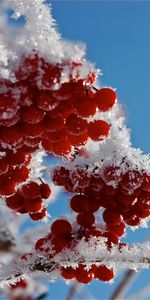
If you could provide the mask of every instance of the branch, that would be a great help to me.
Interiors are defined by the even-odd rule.
[[[77,268],[79,264],[86,265],[89,269],[93,264],[100,265],[106,265],[111,268],[126,268],[133,269],[150,268],[150,243],[148,242],[141,244],[123,247],[120,253],[119,246],[115,246],[109,251],[108,251],[104,242],[100,242],[95,245],[94,243],[90,242],[90,244],[86,242],[81,240],[77,246],[74,250],[66,249],[59,254],[54,256],[52,253],[44,256],[43,253],[34,252],[31,257],[29,255],[28,260],[22,259],[24,260],[19,259],[15,262],[9,263],[9,265],[5,265],[3,269],[0,273],[0,281],[2,284],[6,283],[11,282],[18,279],[30,274],[34,272],[42,272],[50,278],[53,279],[57,279],[60,275],[60,271],[61,267],[73,266],[73,268]],[[91,249],[91,251],[88,250]]]
[[[127,287],[128,287],[129,283],[132,279],[136,273],[134,270],[128,270],[123,278],[123,279],[114,291],[110,298],[110,300],[114,300],[121,299],[123,296],[125,292]]]

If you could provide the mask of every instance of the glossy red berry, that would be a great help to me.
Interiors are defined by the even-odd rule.
[[[75,269],[71,268],[73,267],[68,267],[66,268],[62,267],[61,270],[61,276],[67,280],[73,279],[75,276]]]
[[[67,220],[63,219],[59,219],[55,221],[54,221],[51,226],[51,232],[56,236],[63,237],[61,238],[69,237],[71,233],[72,229],[72,226],[71,225]]]
[[[32,199],[25,199],[24,204],[25,209],[29,212],[32,213],[40,211],[43,207],[42,199],[39,197],[40,198]]]
[[[48,199],[49,198],[51,194],[51,190],[49,186],[47,185],[49,184],[44,183],[43,182],[40,186],[41,197],[45,199]]]
[[[28,107],[24,107],[21,111],[21,120],[27,123],[31,124],[35,124],[39,123],[43,120],[44,116],[44,112],[38,108],[34,106],[30,106]]]
[[[78,213],[82,213],[87,212],[89,208],[88,197],[84,196],[86,195],[82,195],[78,194],[80,195],[76,195],[71,198],[70,202],[70,206],[72,210]]]
[[[90,227],[94,224],[95,220],[95,218],[93,214],[89,212],[85,213],[87,212],[78,214],[77,219],[77,223],[82,226],[85,227]]]
[[[22,186],[22,193],[24,197],[28,199],[32,199],[40,197],[41,193],[40,195],[40,185],[35,182],[32,181]]]
[[[0,175],[7,173],[9,166],[6,158],[4,157],[0,157]]]
[[[43,208],[42,211],[34,213],[31,213],[29,214],[31,219],[34,221],[38,221],[44,218],[45,216],[46,218],[46,212],[47,212],[46,208]]]
[[[88,133],[90,138],[95,141],[101,141],[108,137],[110,130],[110,125],[106,122],[102,120],[96,120],[94,121],[89,123],[88,126]]]
[[[113,89],[109,88],[102,88],[96,92],[94,98],[95,101],[100,111],[107,111],[111,109],[117,101],[117,97],[116,93]]]
[[[75,274],[76,280],[80,283],[86,284],[90,282],[94,279],[94,274],[90,269],[89,271],[85,270],[85,266],[83,265],[79,265],[79,267],[75,270]]]
[[[67,117],[66,122],[66,127],[69,133],[69,134],[80,135],[85,132],[86,132],[87,128],[87,121],[81,118],[74,114],[71,114]]]
[[[114,274],[113,270],[108,268],[104,265],[100,265],[102,266],[97,267],[94,274],[96,276],[94,277],[100,280],[105,282],[106,280],[106,282],[111,280],[112,278],[113,280]]]

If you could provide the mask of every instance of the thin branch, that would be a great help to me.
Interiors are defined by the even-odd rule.
[[[122,299],[124,292],[125,294],[126,289],[128,286],[130,281],[132,280],[136,273],[134,270],[128,270],[124,276],[123,279],[114,291],[110,298],[110,300],[113,300]]]

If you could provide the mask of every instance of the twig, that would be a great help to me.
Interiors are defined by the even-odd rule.
[[[110,298],[110,300],[117,300],[122,299],[123,295],[124,294],[127,287],[128,287],[129,283],[134,276],[135,276],[136,272],[133,270],[128,270],[124,276],[123,279],[117,287],[113,293]]]

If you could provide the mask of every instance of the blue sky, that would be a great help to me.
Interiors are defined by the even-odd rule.
[[[147,154],[150,150],[150,140],[149,138],[150,126],[150,35],[149,31],[150,25],[150,16],[149,18],[150,5],[149,1],[82,1],[78,0],[74,1],[68,1],[58,0],[52,1],[53,15],[57,22],[59,30],[64,38],[74,41],[83,41],[87,46],[87,59],[95,63],[97,67],[102,69],[104,75],[101,78],[102,85],[111,86],[118,89],[119,101],[124,104],[126,111],[128,128],[131,127],[132,142],[134,147],[139,147]],[[109,285],[96,281],[86,287],[96,300],[108,300],[110,295],[115,288],[123,274],[119,273],[113,285]],[[69,287],[63,283],[63,280],[53,284],[49,284],[49,295],[47,300],[60,300],[65,299]],[[61,196],[56,203],[50,207],[51,214],[55,217],[65,213],[67,206],[67,201]],[[130,294],[133,293],[148,282],[150,275],[150,271],[144,271],[139,274],[137,279],[130,289]],[[134,232],[128,231],[128,241],[133,242],[142,241],[150,235],[149,229],[146,230],[142,229]],[[76,295],[75,300],[82,299]],[[150,297],[141,300],[150,299]]]

